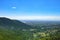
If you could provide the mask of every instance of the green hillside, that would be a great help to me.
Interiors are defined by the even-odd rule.
[[[24,29],[28,29],[33,28],[31,26],[21,22],[17,20],[13,20],[6,18],[2,17],[1,19],[0,17],[0,26],[2,26],[4,28],[16,30],[16,29],[19,30]]]
[[[30,36],[30,33],[26,31],[27,32],[21,31],[24,29],[28,29],[33,28],[31,26],[21,22],[17,20],[13,20],[6,18],[2,17],[1,19],[0,17],[0,40],[28,40]]]
[[[28,40],[29,36],[30,38],[29,33],[21,31],[15,31],[4,29],[0,29],[0,40]]]

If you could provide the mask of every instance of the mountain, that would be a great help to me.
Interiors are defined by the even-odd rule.
[[[8,18],[2,17],[0,17],[0,40],[28,40],[28,39],[30,36],[30,32],[23,31],[23,29],[29,30],[28,29],[32,28],[32,26],[26,24],[20,21],[16,20],[12,20]]]
[[[33,27],[31,26],[26,24],[20,21],[16,20],[12,20],[8,18],[2,17],[0,17],[0,28],[4,28],[11,29],[17,30],[15,29],[19,30],[24,29],[29,29]]]

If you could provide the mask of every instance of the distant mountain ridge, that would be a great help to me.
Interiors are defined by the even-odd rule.
[[[17,28],[17,30],[24,29],[29,29],[33,27],[31,26],[26,24],[20,21],[16,20],[12,20],[8,18],[2,17],[0,17],[0,29],[1,27],[4,28],[12,29],[16,30]]]

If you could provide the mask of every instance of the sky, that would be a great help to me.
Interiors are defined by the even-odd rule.
[[[0,0],[0,17],[7,17],[12,19],[25,20],[60,20],[60,0]]]

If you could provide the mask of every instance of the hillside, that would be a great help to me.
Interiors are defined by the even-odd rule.
[[[21,22],[21,21],[16,20],[12,20],[4,17],[0,17],[0,28],[4,28],[11,29],[17,30],[16,29],[18,30],[23,29],[28,29],[33,28],[31,26]]]
[[[30,32],[26,32],[25,30],[25,32],[21,30],[25,29],[29,29],[33,27],[31,26],[26,24],[21,22],[21,21],[16,20],[12,20],[8,18],[2,17],[0,17],[0,40],[28,40],[29,37],[31,37],[30,34]]]

